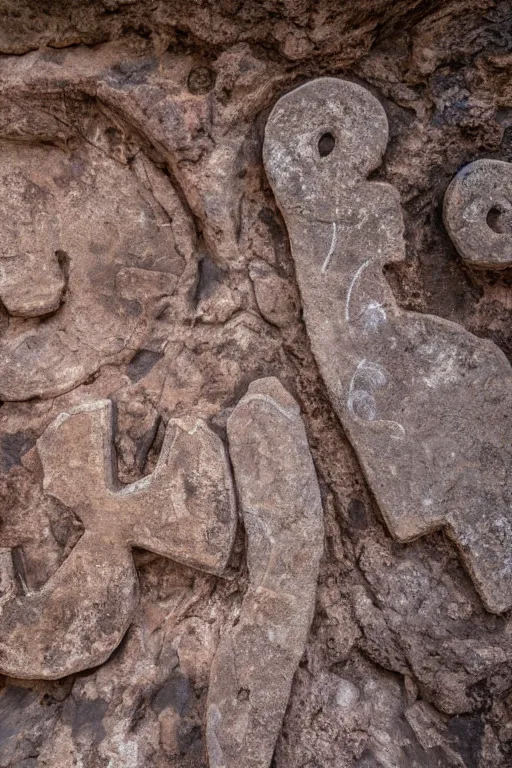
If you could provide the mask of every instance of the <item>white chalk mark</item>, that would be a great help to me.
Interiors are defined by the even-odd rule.
[[[364,319],[364,328],[368,331],[375,331],[387,322],[387,316],[383,304],[375,301],[371,301],[364,309],[361,315]]]
[[[263,402],[279,412],[289,420],[293,420],[297,418],[299,411],[298,407],[296,406],[290,408],[286,408],[282,406],[275,400],[271,397],[265,394],[259,393],[247,393],[244,397],[241,402],[246,403],[256,400],[262,401]]]
[[[385,424],[395,430],[395,434],[390,434],[393,439],[400,439],[407,434],[402,424],[392,420],[378,419],[375,398],[366,388],[380,389],[387,386],[389,380],[386,370],[376,363],[363,359],[358,364],[350,382],[347,403],[349,411],[355,420],[364,423],[370,422],[380,424]]]
[[[332,222],[332,236],[330,248],[326,258],[322,266],[321,271],[322,274],[325,274],[328,268],[334,254],[337,242],[337,233],[336,222]]]
[[[359,267],[354,276],[350,284],[347,294],[345,310],[345,318],[346,322],[350,322],[350,304],[352,292],[354,288],[357,281],[360,277],[365,268],[369,265],[371,259],[368,259]]]

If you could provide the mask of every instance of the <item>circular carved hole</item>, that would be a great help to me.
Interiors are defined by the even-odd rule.
[[[501,233],[500,220],[501,213],[500,208],[494,207],[489,210],[487,217],[487,224],[493,231],[497,233]]]
[[[496,234],[503,234],[512,235],[512,209],[502,208],[501,206],[495,205],[489,211],[487,215],[487,224]]]
[[[325,132],[320,138],[318,144],[318,150],[321,157],[325,157],[332,153],[335,146],[336,141],[334,136],[329,132]]]

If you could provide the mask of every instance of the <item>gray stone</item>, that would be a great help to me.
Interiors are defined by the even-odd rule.
[[[512,448],[512,370],[504,354],[491,342],[478,338],[453,322],[400,309],[382,271],[385,265],[405,258],[402,212],[398,192],[389,184],[366,179],[380,165],[388,140],[387,116],[378,100],[358,84],[333,78],[324,78],[307,83],[281,98],[267,120],[263,162],[288,229],[311,345],[333,405],[355,449],[391,534],[404,543],[443,526],[455,541],[488,610],[501,612],[512,606],[512,520],[510,515]],[[335,140],[328,155],[325,149],[329,135]]]
[[[228,424],[229,444],[247,538],[247,557],[249,584],[240,613],[234,626],[226,628],[212,666],[208,698],[207,743],[211,768],[269,768],[290,693],[293,677],[303,653],[314,610],[319,563],[323,548],[323,515],[318,483],[298,405],[274,377],[253,382],[230,417]]]
[[[0,671],[13,677],[55,679],[103,663],[121,641],[132,619],[138,600],[138,582],[131,552],[131,547],[140,547],[209,573],[222,573],[230,554],[236,527],[236,512],[230,469],[221,440],[201,420],[187,422],[174,419],[169,423],[158,463],[153,473],[130,485],[121,487],[117,484],[112,447],[112,410],[110,401],[96,401],[62,414],[49,426],[36,443],[43,466],[45,491],[75,512],[85,525],[85,532],[63,564],[40,590],[17,594],[14,569],[8,549],[1,552]]]
[[[512,219],[512,164],[497,160],[483,159],[468,164],[457,173],[445,193],[443,213],[445,224],[450,236],[463,260],[472,266],[490,269],[502,269],[512,265],[512,238],[510,226]]]

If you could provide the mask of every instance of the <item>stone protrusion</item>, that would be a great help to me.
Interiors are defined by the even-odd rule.
[[[268,120],[264,145],[264,163],[287,227],[312,349],[336,411],[354,447],[391,534],[400,541],[408,541],[443,526],[454,539],[487,608],[496,613],[512,607],[512,521],[510,513],[512,450],[512,368],[499,347],[444,319],[401,310],[384,276],[384,265],[405,258],[402,213],[398,191],[388,184],[366,178],[380,163],[388,140],[387,118],[380,102],[361,86],[341,79],[323,78],[306,84],[280,98]],[[492,207],[503,207],[509,175],[507,164],[481,160],[462,173],[449,192],[444,214],[455,242],[466,260],[485,266],[506,265],[509,235],[485,230],[483,222]]]
[[[319,561],[323,550],[323,520],[320,493],[304,427],[297,404],[276,378],[255,381],[235,409],[228,422],[229,445],[247,538],[247,559],[249,574],[249,584],[236,625],[225,630],[212,666],[208,698],[207,739],[210,768],[269,768],[289,697],[293,677],[304,649],[314,610]]]
[[[224,569],[231,550],[236,527],[236,511],[230,469],[222,442],[201,420],[191,424],[173,420],[169,423],[158,463],[153,473],[128,486],[119,487],[116,481],[112,442],[112,409],[110,401],[98,401],[62,414],[49,426],[36,443],[43,466],[45,491],[73,510],[84,523],[85,533],[66,560],[41,589],[25,594],[15,594],[9,561],[2,569],[2,590],[6,583],[6,597],[0,604],[0,671],[13,677],[55,679],[99,664],[106,660],[122,639],[132,619],[137,603],[138,583],[130,547],[141,547],[207,572],[219,573]]]
[[[501,269],[512,266],[512,163],[483,158],[468,164],[457,173],[445,193],[443,214],[446,227],[451,238],[463,260],[472,266],[487,269]]]

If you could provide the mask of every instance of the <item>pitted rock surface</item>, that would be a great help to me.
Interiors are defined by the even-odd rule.
[[[469,164],[459,171],[447,189],[444,200],[444,220],[448,231],[463,260],[473,267],[491,269],[502,269],[512,266],[512,237],[510,229],[512,218],[512,164],[498,160],[482,159]]]
[[[508,0],[278,1],[198,0],[186,7],[176,0],[70,0],[66,3],[1,0],[0,56],[0,351],[0,461],[1,601],[30,600],[53,584],[88,534],[77,512],[43,490],[43,469],[36,442],[58,415],[107,398],[116,411],[112,456],[121,486],[136,483],[154,472],[170,420],[203,421],[224,441],[230,415],[253,381],[275,376],[299,404],[322,495],[325,535],[313,619],[275,745],[271,768],[507,768],[512,760],[512,615],[488,612],[445,525],[408,543],[392,536],[327,391],[308,339],[288,232],[261,162],[264,128],[275,102],[304,83],[328,75],[358,83],[377,98],[386,114],[390,137],[382,161],[367,179],[382,199],[382,183],[394,188],[383,224],[401,215],[406,256],[382,269],[398,311],[445,319],[463,329],[498,346],[512,360],[512,269],[496,260],[492,233],[509,237],[506,176],[500,172],[486,192],[467,175],[469,210],[477,213],[461,249],[443,211],[443,197],[455,176],[474,163],[512,162],[512,86],[510,7]],[[244,525],[239,525],[230,560],[221,577],[134,546],[120,561],[110,551],[97,553],[138,582],[133,612],[123,639],[103,664],[57,680],[0,678],[0,767],[9,768],[207,768],[207,697],[213,661],[251,601]],[[494,471],[496,496],[506,487],[507,457],[488,449],[469,466],[475,478]],[[343,137],[319,127],[317,140],[326,169]],[[322,248],[326,274],[335,264],[332,225],[323,242],[313,242],[311,258]],[[56,628],[89,609],[86,601],[63,608]],[[260,754],[266,761],[273,737],[265,727]],[[113,627],[92,622],[97,637],[108,637]],[[453,208],[463,232],[467,205]],[[383,313],[373,306],[366,320],[378,325]],[[346,148],[353,156],[365,127]],[[351,224],[361,224],[364,212],[356,211]]]
[[[131,358],[143,341],[159,300],[172,296],[186,263],[186,253],[179,252],[169,215],[143,182],[148,177],[141,157],[128,166],[125,158],[108,157],[121,133],[99,115],[83,119],[86,125],[40,125],[48,113],[29,107],[34,125],[16,124],[16,114],[3,133],[21,133],[25,142],[4,140],[0,141],[0,216],[5,223],[0,251],[0,299],[14,318],[33,318],[31,324],[13,321],[0,341],[0,397],[5,400],[19,400],[37,397],[49,398],[73,388],[96,373],[101,366]],[[160,182],[179,213],[180,203],[166,178]],[[29,143],[45,128],[47,132],[46,146]],[[65,141],[73,147],[71,151],[60,145]],[[101,143],[115,144],[107,150]]]
[[[323,516],[319,488],[299,408],[277,379],[269,378],[252,383],[228,420],[229,444],[247,539],[247,555],[249,583],[235,626],[226,628],[213,662],[208,697],[207,722],[207,740],[210,768],[235,768],[243,764],[250,768],[269,768],[289,697],[293,677],[303,653],[314,612],[319,563],[323,548]]]
[[[2,557],[4,595],[0,611],[0,670],[13,677],[55,679],[100,664],[106,660],[121,641],[132,621],[138,598],[137,579],[130,548],[137,546],[211,573],[222,573],[230,554],[237,522],[230,470],[221,440],[202,422],[170,422],[158,462],[152,474],[129,486],[117,487],[112,452],[112,410],[110,401],[98,401],[62,414],[46,429],[37,444],[44,471],[44,490],[76,513],[85,526],[85,532],[64,563],[40,590],[18,595],[10,553],[4,549]]]
[[[399,195],[390,184],[367,180],[367,176],[379,166],[388,141],[387,117],[379,101],[361,86],[341,79],[323,78],[304,85],[281,98],[268,119],[264,150],[265,166],[288,229],[311,345],[333,404],[351,440],[390,531],[399,541],[408,541],[444,526],[457,544],[487,608],[498,613],[512,607],[512,519],[510,515],[512,448],[512,369],[501,349],[444,319],[401,310],[382,271],[386,265],[404,259],[403,219]],[[324,155],[321,144],[325,136],[332,136],[332,150]]]

